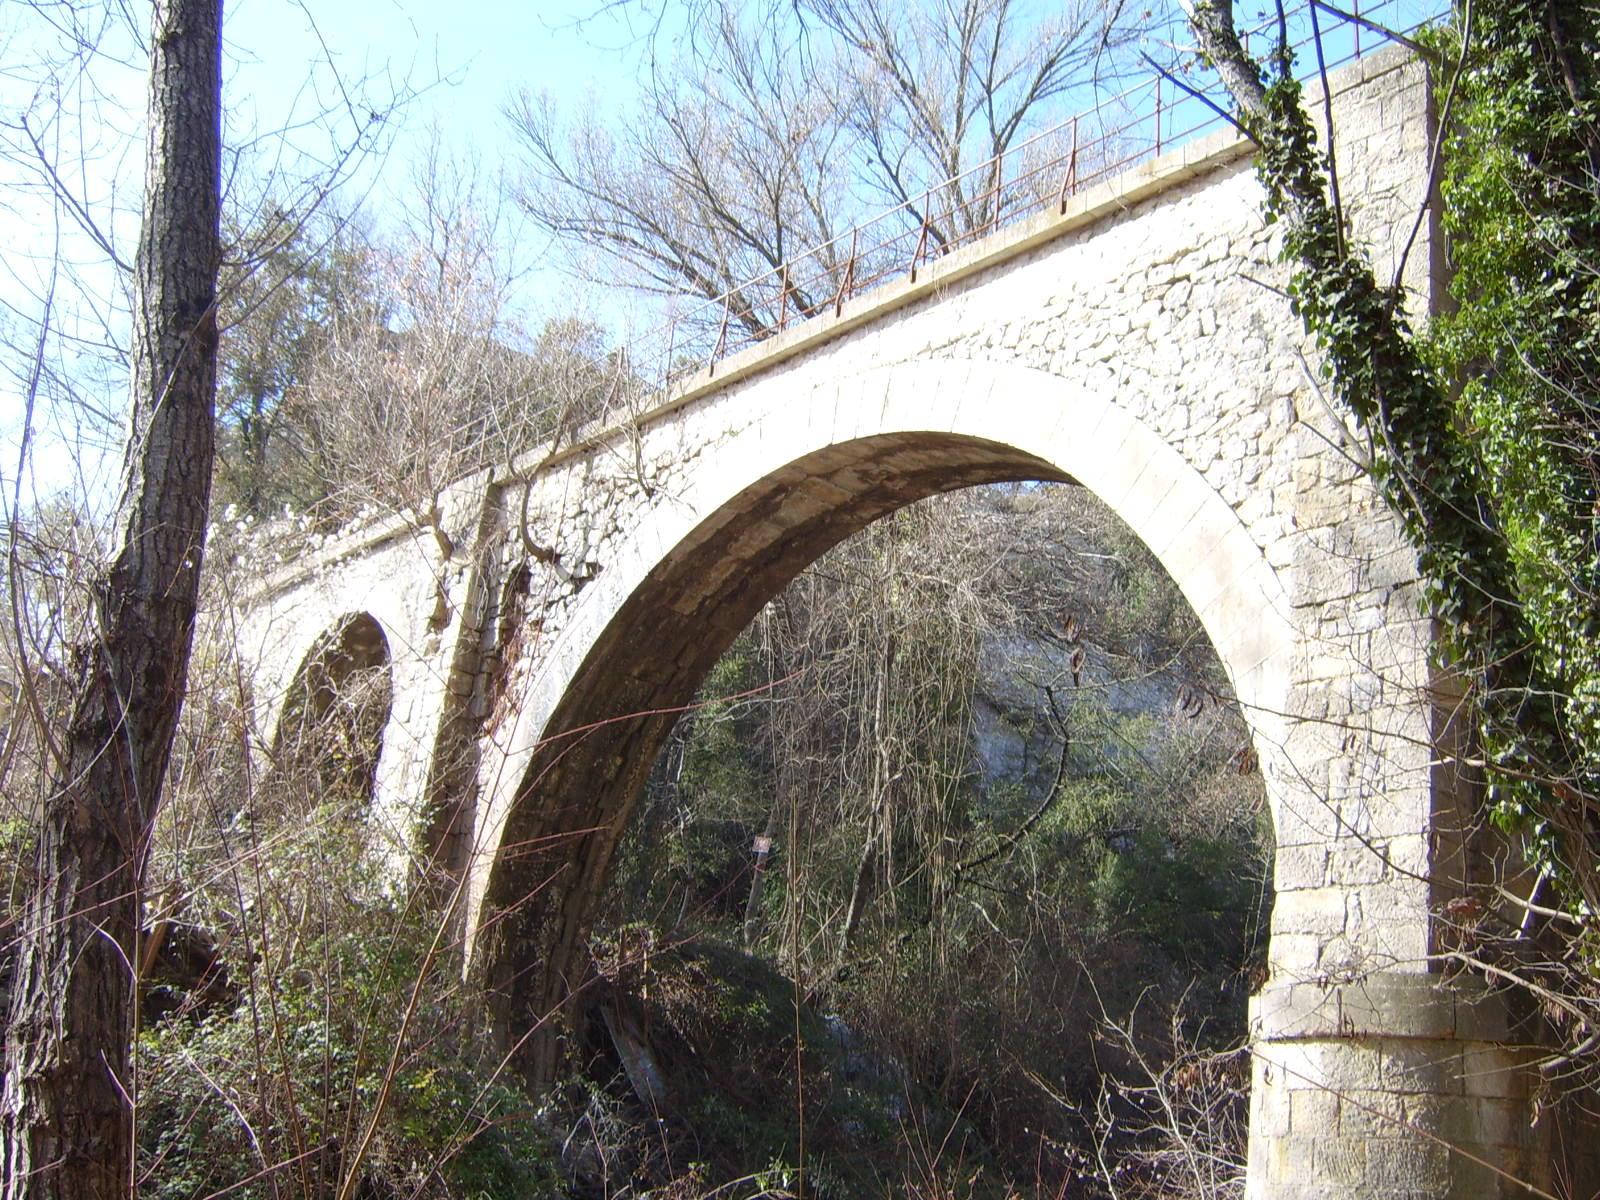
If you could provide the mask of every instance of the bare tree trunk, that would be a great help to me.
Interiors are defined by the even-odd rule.
[[[887,635],[877,673],[871,726],[874,762],[872,787],[872,807],[867,819],[864,845],[855,875],[851,894],[832,969],[835,978],[844,970],[869,898],[876,850],[880,842],[886,842],[888,833],[886,807],[890,787],[895,781],[888,707],[896,656],[896,638],[892,632]]]
[[[135,1088],[129,1067],[136,995],[142,873],[187,676],[213,456],[220,157],[220,0],[155,0],[152,18],[145,212],[138,254],[132,340],[131,430],[110,567],[96,587],[96,641],[76,649],[73,712],[38,836],[36,887],[22,918],[5,1051],[6,1071],[0,1117],[0,1186],[6,1199],[116,1200],[133,1195]]]

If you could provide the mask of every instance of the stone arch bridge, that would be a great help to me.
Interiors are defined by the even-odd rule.
[[[457,874],[472,964],[499,993],[512,1035],[559,1004],[583,968],[583,936],[611,855],[661,741],[713,662],[767,600],[823,551],[892,509],[938,492],[1002,480],[1073,480],[1097,492],[1148,544],[1195,608],[1229,674],[1252,731],[1277,831],[1269,980],[1251,1006],[1255,1050],[1248,1177],[1252,1197],[1480,1197],[1527,1194],[1512,1178],[1550,1184],[1549,1121],[1531,1125],[1527,1053],[1500,1000],[1444,980],[1435,965],[1437,907],[1468,882],[1452,778],[1432,752],[1440,731],[1413,556],[1361,470],[1361,446],[1318,394],[1307,339],[1289,311],[1246,144],[1227,132],[1189,145],[720,363],[626,424],[460,482],[446,498],[443,540],[396,520],[348,534],[268,583],[245,623],[265,733],[307,662],[342,652],[390,665],[393,698],[376,775],[375,817],[397,853],[432,855]],[[1423,71],[1398,57],[1375,56],[1335,79],[1344,199],[1381,272],[1395,269],[1426,195],[1431,110]],[[1414,311],[1428,312],[1436,294],[1438,240],[1425,220],[1404,263]]]

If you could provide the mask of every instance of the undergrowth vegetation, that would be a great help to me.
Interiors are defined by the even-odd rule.
[[[555,1194],[554,1154],[529,1098],[486,1051],[482,1016],[460,984],[458,951],[446,934],[445,913],[419,892],[400,890],[369,804],[391,688],[385,659],[351,654],[360,643],[349,624],[314,649],[285,704],[277,738],[267,749],[253,745],[232,665],[222,652],[200,659],[208,675],[185,714],[152,868],[145,997],[138,1047],[139,1190],[151,1197],[478,1197]]]
[[[281,706],[272,743],[257,741],[221,621],[203,639],[151,865],[137,1077],[140,1193],[156,1197],[478,1198],[916,1197],[979,1200],[1070,1194],[1223,1196],[1238,1188],[1245,1083],[1237,1047],[1270,892],[1267,823],[1244,732],[1196,622],[1140,545],[1076,488],[984,490],[907,509],[826,557],[771,606],[723,659],[665,752],[617,868],[567,1080],[544,1098],[524,1091],[460,971],[446,888],[424,888],[371,798],[392,689],[382,632],[354,617],[316,643]]]
[[[1132,1150],[1149,1135],[1139,1101],[1178,1057],[1227,1051],[1243,1034],[1244,1000],[1259,976],[1270,887],[1270,830],[1247,736],[1200,626],[1170,581],[1131,534],[1080,488],[985,489],[904,509],[822,559],[762,615],[723,658],[665,751],[619,863],[609,909],[615,923],[643,921],[658,944],[742,949],[781,968],[797,994],[979,1131],[993,1177],[1031,1196],[1114,1174],[1129,1195]],[[803,1086],[786,1081],[797,1112]]]

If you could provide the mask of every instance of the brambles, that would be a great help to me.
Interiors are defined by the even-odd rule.
[[[496,1195],[554,1195],[552,1154],[529,1097],[501,1074],[441,927],[446,915],[424,897],[397,891],[370,801],[379,737],[388,713],[388,669],[369,618],[354,618],[335,630],[308,656],[270,747],[255,741],[228,648],[212,626],[197,655],[197,693],[176,738],[171,790],[151,867],[151,932],[179,924],[203,931],[215,950],[205,975],[165,989],[158,1012],[150,1007],[138,1044],[141,1194],[328,1197],[355,1181],[362,1196],[456,1198]],[[369,1123],[375,1135],[355,1152]]]

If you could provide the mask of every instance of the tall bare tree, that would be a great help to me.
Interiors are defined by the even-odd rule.
[[[0,1187],[6,1197],[121,1198],[131,1194],[136,1083],[130,1071],[130,1037],[135,1018],[143,866],[186,682],[213,458],[220,167],[221,0],[155,0],[151,16],[145,208],[135,272],[130,429],[112,551],[96,587],[92,640],[76,649],[72,713],[54,761],[53,782],[40,822],[33,891],[22,917],[6,1040],[6,1070],[0,1122]]]
[[[328,326],[298,387],[298,433],[314,446],[329,517],[345,519],[366,506],[405,512],[444,541],[441,504],[447,486],[471,471],[511,457],[595,415],[626,383],[626,363],[606,353],[598,328],[576,317],[547,321],[536,331],[525,328],[511,300],[523,268],[514,255],[520,240],[495,191],[472,161],[452,161],[436,138],[414,168],[408,217],[392,237],[372,239],[360,252],[365,304]]]
[[[754,337],[781,323],[784,312],[810,314],[832,300],[852,259],[849,229],[885,205],[904,205],[899,229],[924,229],[931,251],[994,221],[1003,156],[1044,124],[1053,103],[1097,74],[1102,56],[1131,34],[1122,0],[1070,0],[1047,20],[1013,0],[967,0],[927,7],[890,0],[804,0],[749,6],[706,0],[692,6],[685,51],[649,70],[640,107],[618,128],[591,112],[567,123],[555,98],[525,90],[509,111],[527,166],[518,197],[533,219],[580,255],[580,268],[609,283],[621,281],[651,292],[714,299],[730,293],[730,316]],[[807,267],[757,298],[740,287],[818,246]]]

